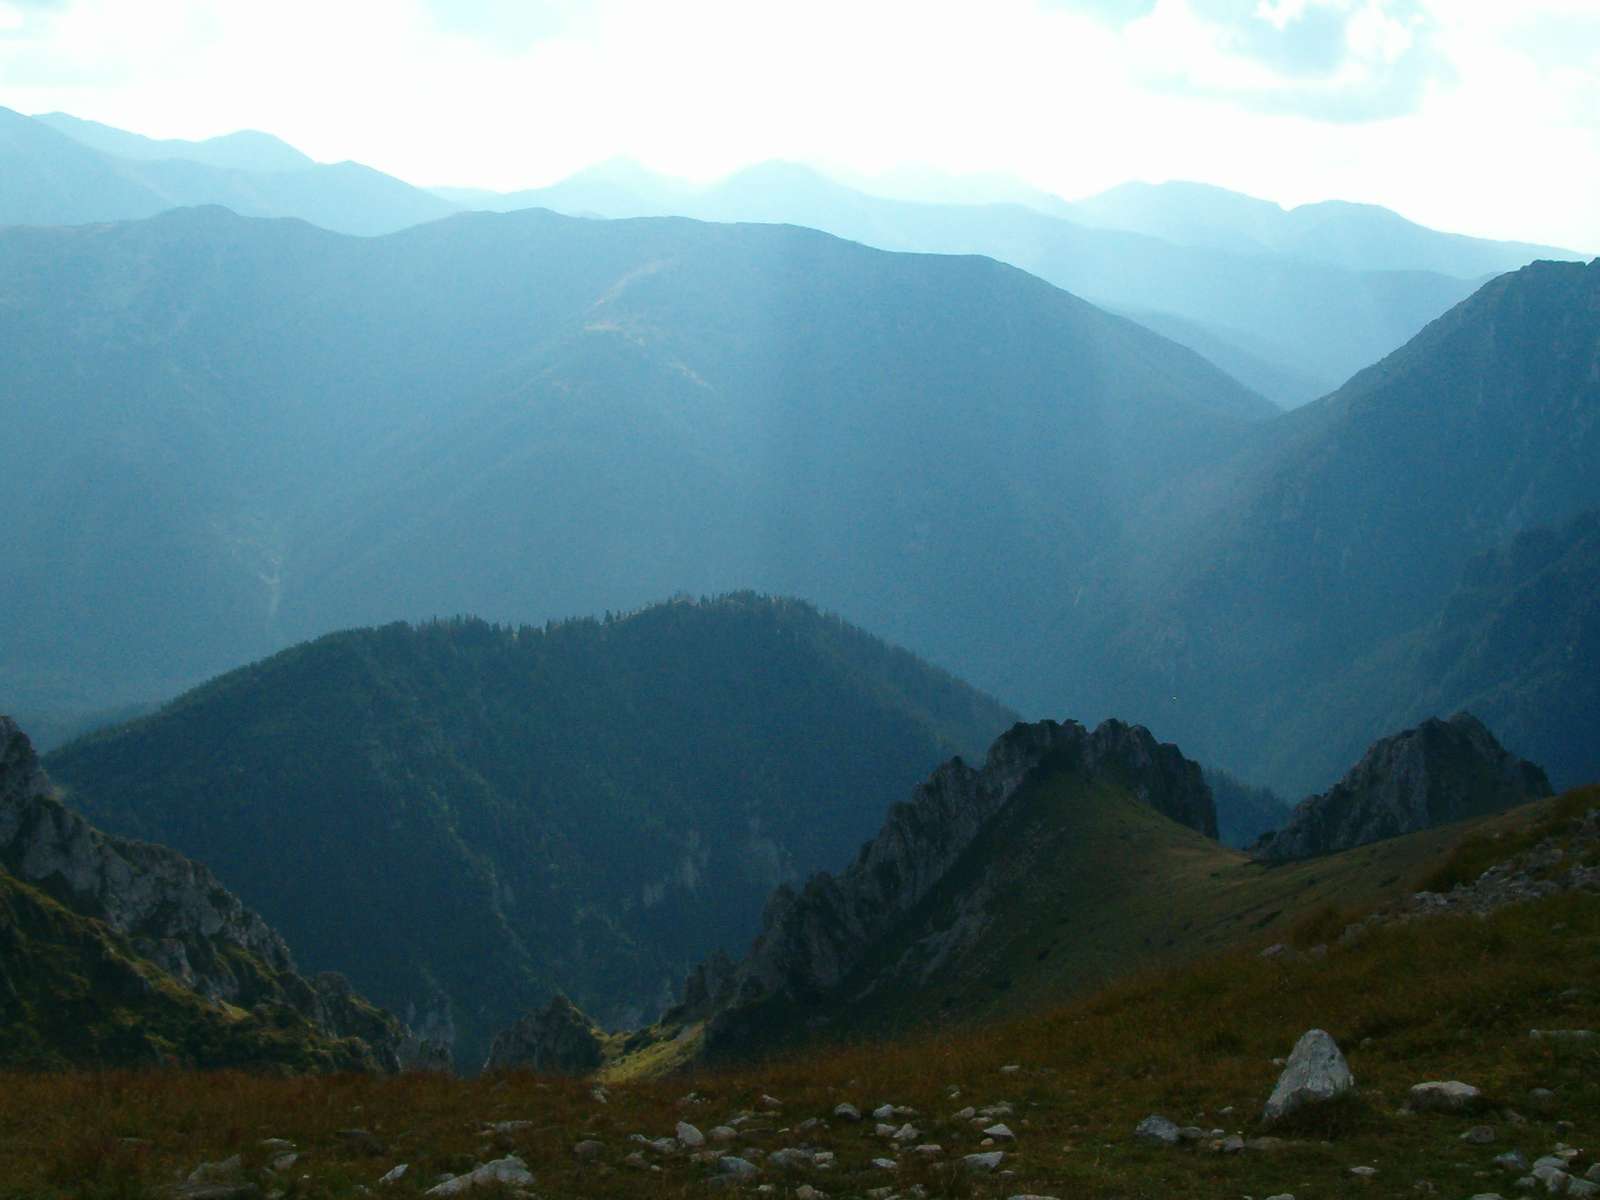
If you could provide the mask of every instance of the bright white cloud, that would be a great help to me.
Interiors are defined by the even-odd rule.
[[[593,161],[625,153],[663,170],[705,177],[766,157],[800,158],[867,173],[918,161],[952,171],[1006,171],[1070,195],[1131,179],[1197,178],[1291,203],[1333,197],[1379,202],[1443,228],[1600,248],[1600,29],[1591,0],[1202,0],[986,0],[813,0],[805,6],[750,0],[549,0],[281,0],[269,6],[238,0],[52,0],[0,0],[0,103],[25,111],[62,110],[158,136],[201,137],[245,126],[270,130],[322,160],[355,158],[414,181],[514,188],[548,182]]]

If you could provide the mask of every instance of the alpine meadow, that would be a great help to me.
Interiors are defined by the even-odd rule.
[[[1600,171],[1600,14],[1570,0],[995,0],[986,4],[429,0],[240,6],[189,0],[0,0],[0,1200],[336,1200],[347,1197],[771,1197],[777,1200],[1600,1199]]]

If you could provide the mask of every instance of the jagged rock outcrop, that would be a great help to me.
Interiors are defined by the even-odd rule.
[[[1298,804],[1285,828],[1262,838],[1251,853],[1270,862],[1298,859],[1332,852],[1503,809],[1553,793],[1543,769],[1506,751],[1482,723],[1468,713],[1458,713],[1447,721],[1435,718],[1375,743],[1352,770],[1329,791]]]
[[[286,942],[259,916],[226,889],[207,868],[166,847],[105,835],[62,805],[28,740],[9,717],[0,716],[0,869],[78,916],[102,923],[131,957],[152,964],[189,992],[212,1003],[246,1010],[261,1004],[285,1006],[301,1016],[324,1037],[337,1041],[359,1037],[364,1046],[356,1056],[375,1070],[430,1064],[436,1057],[431,1047],[408,1043],[408,1032],[400,1023],[356,994],[342,977],[328,972],[309,980],[299,973]]]
[[[820,872],[798,892],[786,886],[775,891],[764,912],[763,929],[747,959],[736,970],[729,1001],[718,1006],[705,1031],[708,1053],[742,1038],[748,1011],[775,997],[806,1003],[835,990],[946,875],[981,832],[1035,772],[1046,769],[1070,771],[1124,788],[1142,803],[1212,838],[1216,835],[1215,809],[1200,768],[1172,745],[1157,743],[1146,729],[1110,719],[1090,733],[1077,722],[1018,724],[994,743],[981,770],[955,759],[941,766],[907,803],[895,805],[879,833],[840,876]]]
[[[494,1036],[484,1071],[524,1069],[550,1074],[579,1075],[598,1069],[602,1060],[602,1033],[565,995],[558,993],[545,1009],[527,1015],[510,1028]]]

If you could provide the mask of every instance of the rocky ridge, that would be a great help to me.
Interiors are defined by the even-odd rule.
[[[955,866],[980,833],[1035,773],[1047,767],[1073,770],[1124,786],[1138,801],[1213,839],[1216,835],[1216,813],[1200,768],[1173,746],[1157,743],[1146,729],[1110,719],[1091,732],[1078,723],[1046,721],[1016,725],[993,744],[981,769],[954,758],[942,766],[906,802],[893,806],[881,830],[842,874],[818,873],[798,891],[782,886],[771,896],[763,916],[763,929],[746,959],[731,971],[721,968],[697,972],[691,993],[708,996],[712,1013],[706,1027],[706,1051],[713,1056],[744,1040],[760,1009],[773,1000],[808,1003],[835,991]]]
[[[1355,767],[1328,792],[1301,801],[1282,830],[1264,836],[1251,850],[1256,857],[1269,861],[1285,861],[1329,853],[1495,811],[1553,794],[1543,769],[1506,751],[1480,721],[1464,711],[1446,721],[1435,718],[1374,743]]]
[[[214,1005],[246,1008],[263,1003],[287,1006],[331,1040],[361,1039],[357,1058],[372,1069],[396,1070],[406,1065],[433,1065],[436,1051],[413,1038],[401,1024],[357,995],[342,976],[328,971],[309,979],[301,975],[284,940],[259,916],[226,890],[207,868],[164,846],[107,836],[60,803],[27,738],[9,717],[0,716],[0,870],[42,893],[75,915],[101,923],[132,958],[152,964],[187,991]]]

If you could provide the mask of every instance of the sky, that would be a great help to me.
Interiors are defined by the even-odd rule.
[[[60,111],[158,137],[201,138],[248,127],[273,132],[321,161],[358,160],[414,183],[516,189],[550,183],[594,162],[625,155],[666,173],[707,180],[753,162],[788,158],[859,177],[919,164],[949,173],[1002,173],[1072,199],[1131,179],[1204,181],[1291,205],[1330,198],[1379,203],[1436,228],[1600,252],[1600,0],[602,0],[140,0],[0,0],[0,104],[25,113]]]

